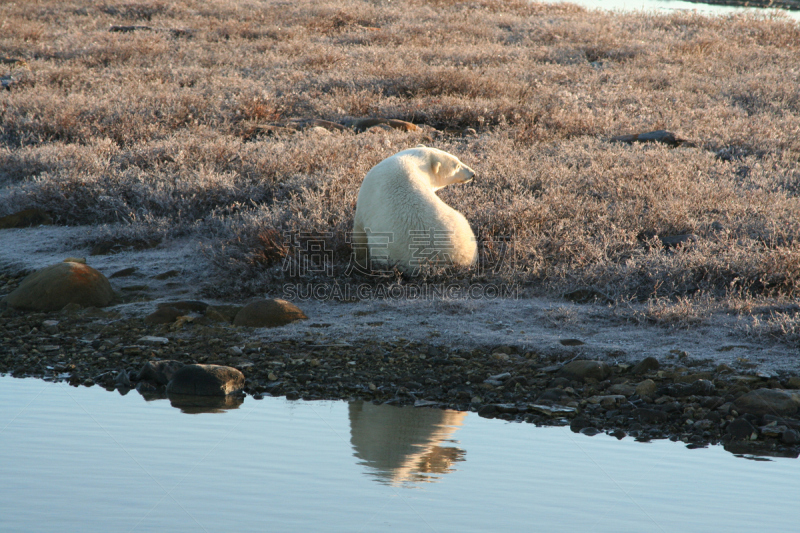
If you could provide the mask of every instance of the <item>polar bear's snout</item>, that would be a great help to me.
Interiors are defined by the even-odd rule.
[[[473,180],[475,176],[475,172],[470,168],[464,165],[458,170],[456,183],[468,183]]]

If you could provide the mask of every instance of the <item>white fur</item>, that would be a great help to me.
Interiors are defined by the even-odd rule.
[[[477,261],[476,239],[465,217],[442,201],[434,191],[454,183],[467,183],[474,177],[475,172],[449,153],[433,148],[419,146],[398,153],[380,162],[367,173],[359,191],[355,216],[353,243],[359,265],[367,265],[367,248],[372,265],[396,266],[406,272],[413,271],[426,264],[441,266],[445,265],[470,266]],[[391,234],[392,242],[387,238],[377,234]]]

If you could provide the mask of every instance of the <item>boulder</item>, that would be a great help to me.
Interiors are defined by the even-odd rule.
[[[246,379],[240,370],[230,367],[217,365],[197,364],[191,364],[179,368],[173,375],[167,386],[167,393],[201,396],[224,396],[241,390]]]
[[[787,416],[795,414],[800,406],[800,394],[796,391],[788,391],[777,389],[765,389],[763,388],[752,391],[741,396],[733,402],[734,407],[740,414],[744,413],[748,413],[756,415],[766,415]]]
[[[287,301],[280,299],[262,299],[250,303],[245,306],[239,311],[234,319],[233,323],[238,326],[259,327],[276,327],[285,325],[297,320],[307,319],[307,316],[295,305]]]
[[[559,372],[560,376],[576,381],[583,381],[588,378],[592,378],[601,381],[607,378],[611,375],[611,368],[605,363],[600,361],[588,360],[578,360],[566,364]]]
[[[84,264],[72,262],[63,262],[39,270],[26,277],[17,288],[6,297],[6,303],[13,308],[47,312],[59,310],[69,304],[76,304],[82,307],[103,307],[109,305],[115,296],[108,280],[102,273]]]

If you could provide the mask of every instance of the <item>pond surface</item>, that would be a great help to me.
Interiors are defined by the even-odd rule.
[[[747,12],[765,15],[778,11],[796,20],[800,20],[800,11],[796,11],[780,9],[772,9],[731,6],[674,0],[544,0],[551,3],[567,2],[583,6],[588,9],[600,9],[612,11],[626,11],[641,10],[661,13],[681,10],[694,11],[706,15],[728,15]]]
[[[1,532],[66,531],[114,532],[119,531],[336,531],[483,532],[487,531],[704,532],[797,531],[800,520],[800,461],[793,459],[746,460],[716,447],[692,450],[667,440],[644,443],[601,435],[590,437],[571,433],[568,428],[538,428],[532,425],[482,419],[473,413],[381,406],[360,402],[293,402],[281,398],[251,399],[204,413],[196,406],[173,407],[168,400],[147,401],[135,391],[126,394],[31,379],[0,378],[0,528]]]

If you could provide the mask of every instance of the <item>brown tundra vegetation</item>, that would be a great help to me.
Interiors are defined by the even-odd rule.
[[[285,280],[293,245],[284,236],[323,238],[337,282],[371,279],[348,271],[351,249],[348,242],[360,180],[373,165],[398,151],[422,143],[451,152],[478,172],[474,182],[441,190],[440,197],[467,217],[477,237],[484,269],[427,273],[427,279],[470,283],[492,281],[517,284],[522,295],[557,296],[580,288],[613,301],[609,311],[625,318],[685,327],[716,313],[738,314],[752,335],[772,335],[796,345],[800,336],[800,177],[800,26],[779,13],[708,17],[686,12],[621,14],[521,1],[290,1],[220,0],[140,1],[39,0],[0,3],[0,76],[0,217],[31,207],[45,210],[57,225],[98,225],[91,243],[97,249],[146,246],[189,237],[206,243],[211,295],[275,292]],[[688,142],[681,144],[612,142],[614,136],[665,129]],[[335,128],[365,117],[400,119],[420,126],[416,130]],[[383,282],[409,283],[398,273]]]

